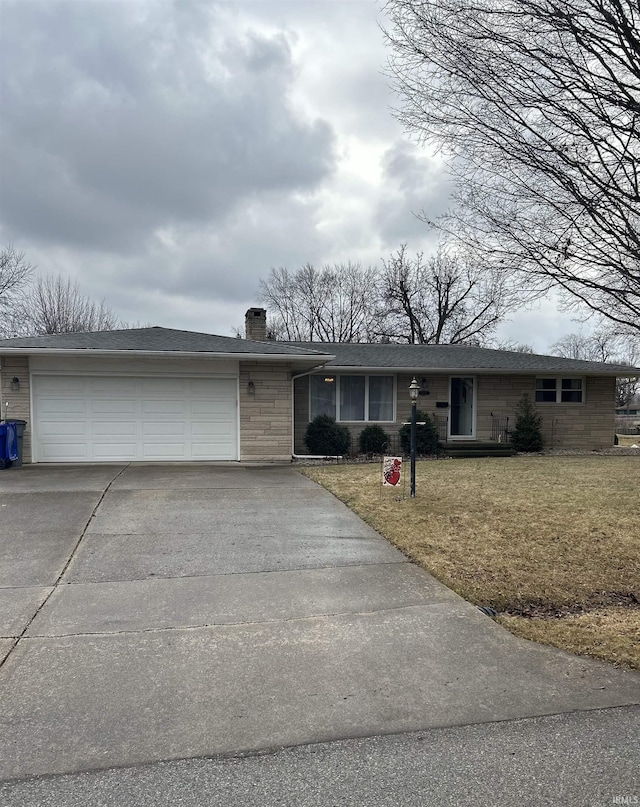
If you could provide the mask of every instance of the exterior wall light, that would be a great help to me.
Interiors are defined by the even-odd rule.
[[[249,379],[248,383],[247,384],[247,393],[252,396],[255,392],[255,384],[253,380]]]
[[[14,376],[11,381],[10,387],[11,386],[11,391],[18,392],[20,389],[20,381],[18,377]]]

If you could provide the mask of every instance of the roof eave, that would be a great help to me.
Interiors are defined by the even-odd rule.
[[[240,352],[190,351],[143,350],[133,349],[109,350],[104,349],[84,348],[65,349],[59,348],[0,348],[0,356],[25,355],[84,356],[117,357],[137,356],[171,358],[193,358],[247,360],[256,361],[277,361],[303,363],[315,362],[319,364],[330,360],[334,356],[317,354],[246,353]]]
[[[613,377],[640,377],[640,368],[615,368],[604,370],[593,370],[582,368],[521,368],[515,369],[458,367],[436,367],[414,366],[400,367],[396,365],[390,366],[371,366],[330,364],[325,368],[338,372],[356,371],[365,372],[389,372],[410,374],[415,373],[454,374],[466,373],[472,375],[516,375],[547,374],[551,373],[560,374],[564,372],[574,375]]]

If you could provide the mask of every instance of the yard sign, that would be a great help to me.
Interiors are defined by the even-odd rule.
[[[401,481],[402,461],[402,457],[385,457],[383,459],[383,485],[386,486],[398,487]]]

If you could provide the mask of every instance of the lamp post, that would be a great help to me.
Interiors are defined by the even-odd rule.
[[[410,471],[411,475],[410,486],[410,497],[415,499],[416,491],[416,411],[417,403],[420,387],[414,377],[409,388],[409,393],[411,401],[411,419],[410,442]]]

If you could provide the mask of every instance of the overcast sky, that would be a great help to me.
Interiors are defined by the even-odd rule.
[[[145,0],[0,0],[0,98],[1,150],[0,243],[21,249],[42,274],[59,272],[77,279],[86,294],[106,301],[124,321],[224,334],[243,324],[245,309],[257,302],[258,282],[274,267],[354,261],[376,264],[405,241],[411,251],[431,249],[435,238],[413,213],[424,210],[432,217],[448,208],[448,181],[439,160],[411,142],[392,115],[395,99],[383,70],[387,55],[381,30],[382,6],[374,0],[307,0],[240,2]],[[576,324],[547,305],[501,327],[500,337],[530,343],[540,353],[565,332],[577,330]]]

